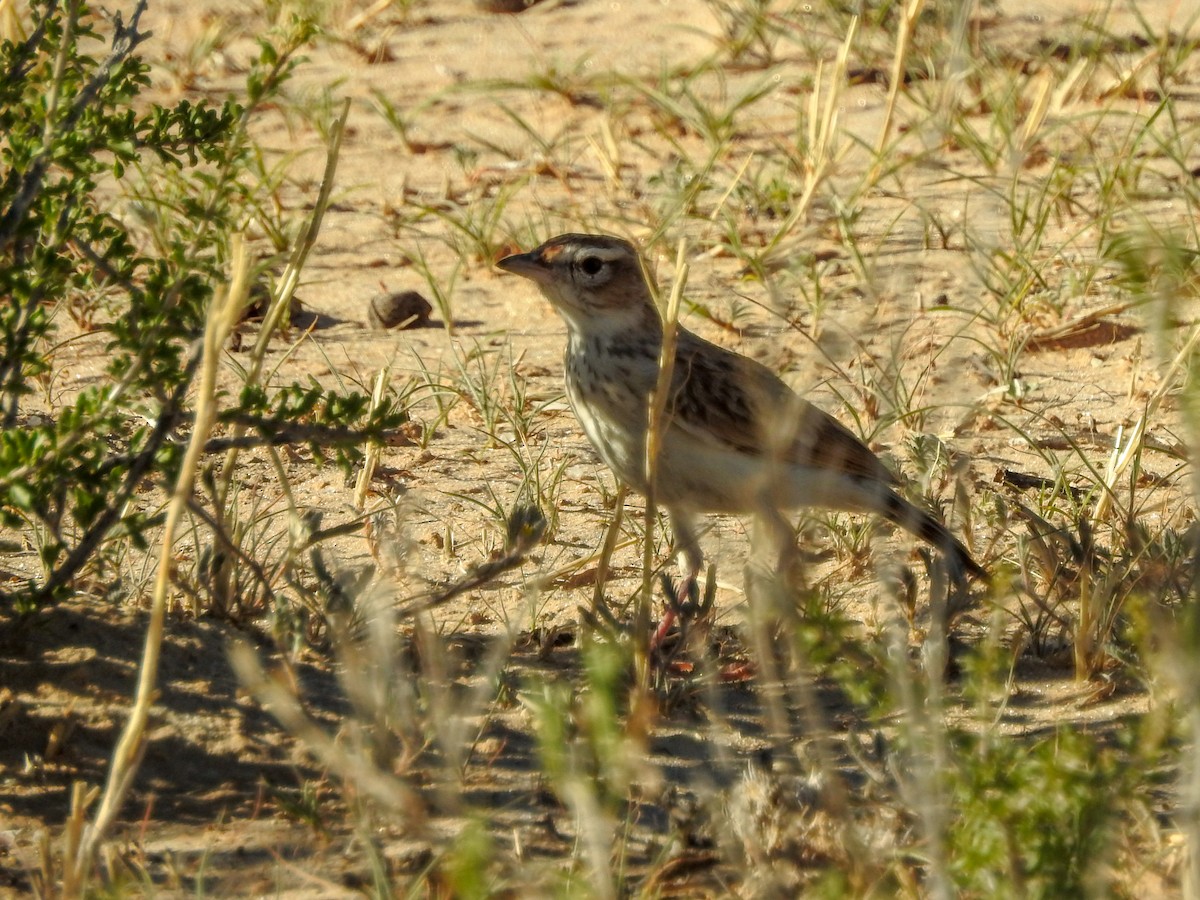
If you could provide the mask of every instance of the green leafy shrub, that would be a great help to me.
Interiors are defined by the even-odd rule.
[[[959,887],[973,896],[1002,897],[1059,897],[1100,895],[1109,876],[1111,827],[1125,789],[1115,752],[1106,751],[1092,737],[1064,728],[1035,742],[1007,739],[963,738],[952,796],[956,817],[950,829],[951,869]]]
[[[286,82],[312,29],[296,21],[284,34],[260,40],[258,56],[247,77],[244,104],[230,99],[219,105],[181,101],[170,108],[137,101],[148,83],[147,67],[134,52],[147,36],[139,25],[148,0],[138,3],[127,23],[114,16],[108,48],[97,29],[99,20],[83,2],[44,1],[35,7],[29,37],[0,45],[0,369],[0,525],[35,536],[43,572],[16,591],[0,594],[0,602],[30,609],[64,596],[86,568],[123,547],[143,545],[158,516],[135,503],[149,479],[161,486],[171,485],[185,442],[174,439],[191,421],[190,395],[199,358],[198,341],[214,292],[225,281],[231,236],[243,231],[257,210],[253,143],[246,132],[249,119]],[[319,449],[333,445],[340,463],[352,463],[358,444],[402,423],[404,414],[391,400],[373,406],[366,394],[339,394],[311,384],[267,390],[251,372],[238,397],[223,397],[220,421],[242,434],[241,446],[295,440]],[[85,328],[105,335],[108,382],[85,388],[43,415],[30,415],[31,397],[53,374],[57,317],[85,308]],[[136,242],[112,209],[112,195],[137,195],[136,207],[153,224],[151,240]]]

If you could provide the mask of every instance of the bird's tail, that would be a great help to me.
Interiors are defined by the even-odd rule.
[[[966,575],[986,581],[989,577],[987,571],[974,560],[968,550],[946,527],[927,512],[920,509],[902,498],[893,491],[889,491],[882,511],[885,518],[941,551],[951,566],[951,575]]]

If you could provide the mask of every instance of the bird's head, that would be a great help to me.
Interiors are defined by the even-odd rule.
[[[508,256],[495,263],[500,269],[530,278],[567,322],[570,328],[590,334],[642,327],[649,323],[648,312],[655,323],[660,321],[637,250],[626,240],[609,236],[571,233],[554,237],[530,252]]]

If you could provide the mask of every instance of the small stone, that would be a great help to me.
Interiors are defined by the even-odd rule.
[[[405,291],[395,293],[375,295],[369,303],[368,322],[373,329],[384,330],[395,328],[404,329],[424,326],[428,324],[432,306],[421,294],[415,291]]]

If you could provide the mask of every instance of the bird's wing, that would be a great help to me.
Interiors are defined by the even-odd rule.
[[[896,483],[895,477],[863,443],[840,422],[796,394],[768,368],[752,360],[712,344],[680,328],[672,382],[672,396],[667,407],[672,426],[688,432],[693,439],[722,445],[753,456],[778,455],[780,462],[826,469],[890,484]]]

